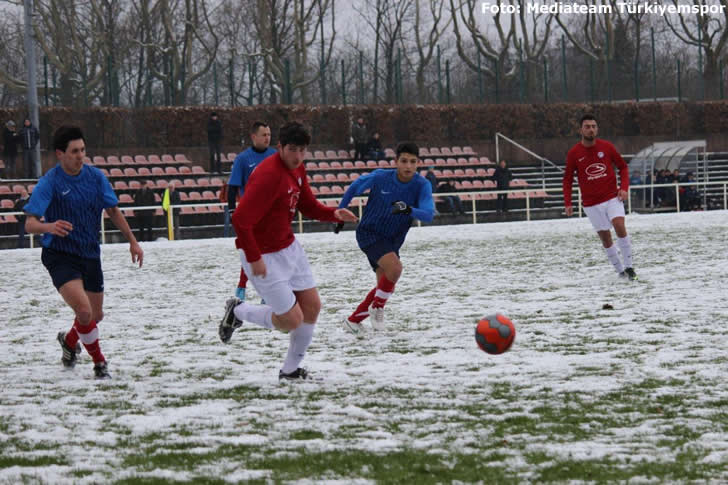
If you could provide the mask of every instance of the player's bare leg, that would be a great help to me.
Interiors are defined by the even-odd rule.
[[[321,308],[320,298],[316,288],[294,292],[297,302],[291,310],[283,315],[273,315],[273,322],[277,329],[289,332],[289,348],[284,362],[279,374],[279,379],[304,379],[308,378],[308,372],[299,366],[305,356],[306,351],[312,340],[316,322]]]
[[[617,245],[622,255],[625,275],[631,280],[636,280],[637,276],[633,268],[633,263],[631,241],[626,229],[624,217],[615,217],[611,222],[615,230],[617,237]]]
[[[87,351],[94,361],[94,371],[97,378],[109,378],[105,358],[100,350],[99,341],[99,334],[95,317],[103,317],[102,305],[103,301],[103,293],[91,293],[84,290],[82,280],[76,279],[68,282],[59,288],[59,292],[64,300],[73,310],[76,317],[72,329],[64,334],[58,336],[63,350],[62,362],[68,367],[75,365],[77,351],[76,346],[80,339]]]
[[[400,260],[396,253],[390,252],[381,257],[378,262],[377,275],[377,287],[369,310],[373,328],[376,330],[384,330],[385,326],[384,315],[384,307],[388,299],[394,292],[395,285],[401,276],[403,268]]]

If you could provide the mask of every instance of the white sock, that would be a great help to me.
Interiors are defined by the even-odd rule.
[[[629,268],[633,267],[632,255],[631,240],[629,236],[622,238],[617,238],[617,244],[623,257],[624,267]]]
[[[287,374],[293,372],[299,367],[312,340],[315,324],[311,323],[303,322],[298,328],[290,332],[290,340],[289,347],[286,358],[283,365],[282,372]]]
[[[605,249],[608,259],[614,267],[617,273],[621,273],[624,269],[619,257],[619,253],[617,248],[614,244],[610,247]]]
[[[234,313],[237,318],[246,322],[250,322],[266,329],[273,329],[273,324],[272,319],[273,311],[272,307],[265,305],[254,305],[247,303],[241,303],[234,308]]]

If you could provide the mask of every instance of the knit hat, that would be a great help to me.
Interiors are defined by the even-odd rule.
[[[7,127],[10,128],[15,127],[15,122],[11,120],[9,120],[6,124]]]

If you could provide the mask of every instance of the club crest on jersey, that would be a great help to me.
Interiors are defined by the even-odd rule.
[[[602,151],[598,152],[598,154],[597,154],[599,158],[604,158],[604,152],[600,152]]]
[[[298,180],[298,185],[300,186],[302,185],[302,181],[301,177],[298,177],[297,182]]]

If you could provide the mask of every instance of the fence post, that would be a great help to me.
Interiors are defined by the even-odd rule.
[[[105,232],[105,228],[104,213],[102,213],[101,216],[101,244],[105,244],[106,240]]]
[[[724,206],[724,210],[728,210],[728,184],[724,182],[723,186]]]
[[[298,215],[298,217],[299,233],[303,233],[303,217],[301,212],[299,210]]]
[[[697,22],[698,30],[698,66],[700,77],[701,100],[705,100],[705,89],[704,76],[703,65],[702,42],[702,30],[701,26],[700,17],[698,17],[698,24]]]
[[[527,190],[526,192],[526,209],[527,221],[529,221],[531,220],[530,215],[530,194]]]
[[[31,249],[34,248],[34,235],[35,234],[31,233],[29,235],[29,245]]]
[[[680,211],[679,186],[677,180],[675,183],[676,204],[677,213],[681,212]]]
[[[579,216],[580,218],[583,217],[582,208],[583,210],[581,193],[580,189],[577,188],[578,199],[579,211]]]
[[[632,213],[632,207],[631,192],[632,188],[633,187],[629,186],[627,191],[628,197],[628,211],[627,213],[631,215]]]
[[[653,82],[653,93],[654,101],[657,102],[657,92],[656,63],[655,42],[654,29],[652,26],[650,30],[651,32],[651,39],[652,61],[652,68],[653,74],[652,78]]]
[[[477,224],[476,202],[475,198],[473,198],[471,199],[472,203],[473,222],[473,224]]]

